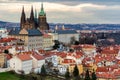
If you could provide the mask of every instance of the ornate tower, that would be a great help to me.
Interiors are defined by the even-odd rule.
[[[25,22],[26,24],[26,16],[24,10],[24,6],[23,6],[21,15],[20,28],[21,29],[25,28],[24,27]]]
[[[49,26],[46,19],[46,13],[44,12],[43,3],[41,5],[41,11],[39,13],[38,22],[38,26],[40,30],[49,30]]]
[[[32,28],[35,28],[35,24],[34,20],[35,22],[34,17],[33,6],[31,8],[30,19],[30,23],[32,26]]]

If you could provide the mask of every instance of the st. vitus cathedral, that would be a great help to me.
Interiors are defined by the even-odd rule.
[[[38,16],[37,18],[37,13],[35,9],[35,13],[34,15],[33,6],[31,8],[30,18],[26,18],[26,14],[25,13],[24,8],[23,6],[21,17],[20,25],[20,29],[27,29],[25,30],[34,29],[47,30],[49,30],[49,26],[47,22],[46,15],[45,10],[44,12],[43,4],[41,4],[41,10],[38,15]]]

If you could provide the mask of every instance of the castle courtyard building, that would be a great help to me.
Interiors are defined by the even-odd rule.
[[[44,47],[42,46],[43,40],[42,33],[37,29],[33,29],[27,30],[25,29],[19,30],[15,29],[17,30],[11,30],[10,34],[9,32],[9,37],[16,38],[23,40],[25,42],[24,45],[25,46],[27,47],[27,50],[33,50],[37,49],[41,49]]]

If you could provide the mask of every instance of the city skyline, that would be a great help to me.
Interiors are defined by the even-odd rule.
[[[120,1],[118,0],[110,0],[112,1],[106,0],[100,0],[102,1],[94,0],[90,0],[92,1],[86,0],[63,0],[65,1],[57,0],[28,0],[1,0],[0,3],[0,20],[3,21],[16,22],[20,22],[20,19],[22,10],[22,6],[26,7],[25,8],[25,12],[27,17],[29,17],[31,7],[33,4],[33,8],[37,10],[37,14],[40,10],[41,2],[43,2],[45,11],[47,15],[47,19],[48,23],[69,23],[73,24],[80,23],[100,23],[120,24]]]

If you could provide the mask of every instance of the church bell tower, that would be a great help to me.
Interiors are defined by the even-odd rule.
[[[41,5],[41,12],[40,10],[38,17],[39,15],[38,20],[38,25],[39,23],[38,28],[41,30],[49,30],[49,26],[47,22],[46,15],[45,11],[44,13],[43,2]]]

